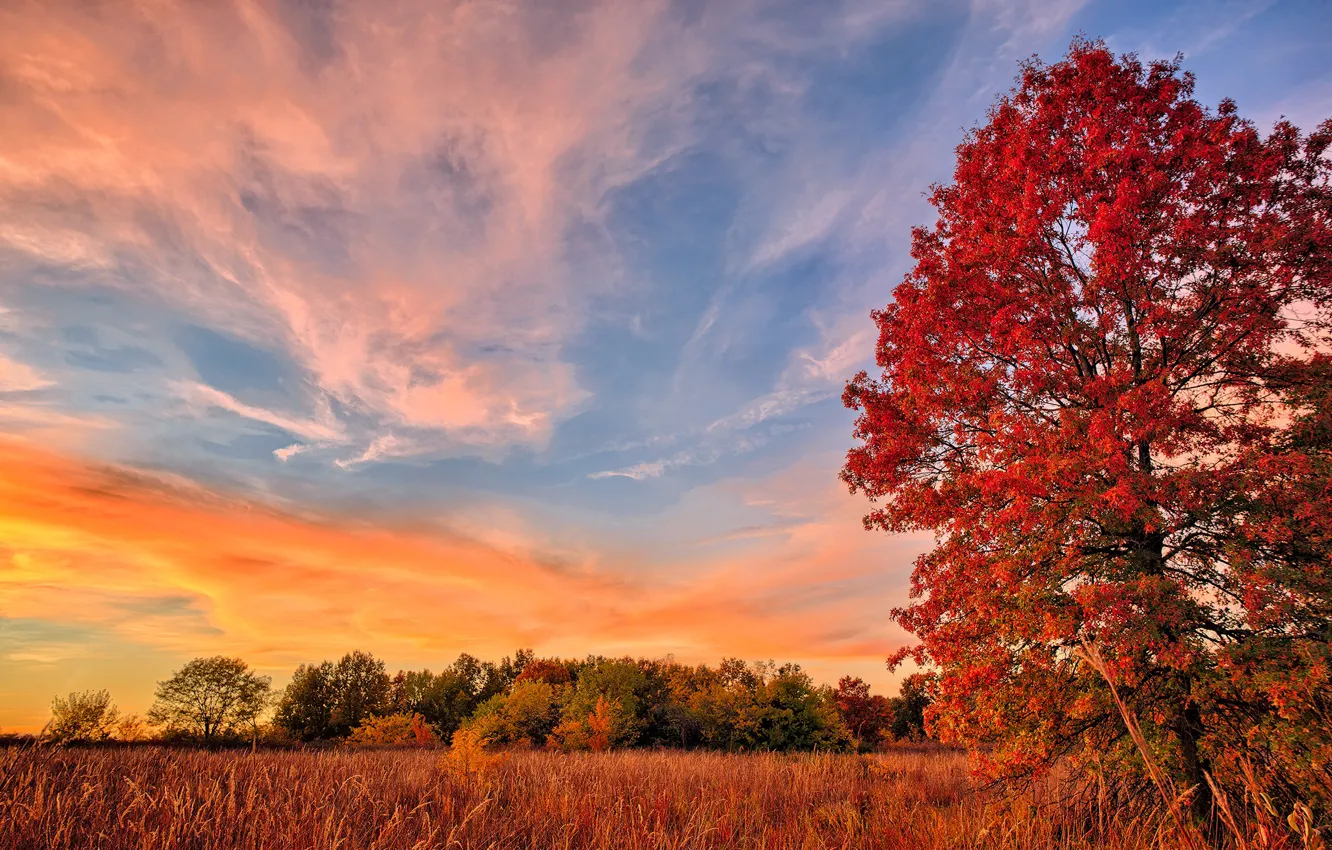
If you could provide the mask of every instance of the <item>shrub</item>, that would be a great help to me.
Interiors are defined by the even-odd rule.
[[[488,751],[489,742],[474,728],[464,727],[456,731],[452,737],[450,749],[440,760],[439,767],[447,774],[459,779],[470,781],[485,777],[505,761],[505,755]]]
[[[428,746],[438,740],[421,715],[414,714],[396,714],[368,717],[353,729],[347,741],[348,745],[381,747],[402,746]]]
[[[117,741],[132,742],[147,740],[151,737],[151,725],[143,716],[136,714],[128,714],[119,718],[114,725],[113,736]]]

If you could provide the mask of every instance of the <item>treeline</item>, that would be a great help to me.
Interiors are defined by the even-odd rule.
[[[547,747],[568,751],[639,747],[707,748],[731,751],[868,750],[894,740],[923,740],[927,700],[920,678],[907,677],[897,698],[874,694],[859,678],[843,677],[836,687],[816,684],[797,664],[750,663],[730,658],[715,666],[682,664],[674,660],[591,657],[580,660],[537,657],[528,649],[495,663],[464,654],[443,670],[403,670],[391,675],[383,661],[366,652],[350,652],[338,660],[299,666],[285,690],[272,692],[268,678],[252,672],[242,660],[222,657],[195,659],[158,685],[155,702],[145,721],[120,716],[106,691],[70,695],[53,703],[53,718],[45,733],[50,739],[68,742],[125,738],[124,730],[161,740],[218,743],[249,741],[256,745],[339,744],[354,746],[424,746],[465,736],[470,742],[493,747]]]

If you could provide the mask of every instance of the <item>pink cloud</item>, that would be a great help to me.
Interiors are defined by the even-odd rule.
[[[0,392],[26,392],[51,386],[52,382],[41,376],[37,371],[27,364],[16,361],[0,353]]]
[[[538,444],[585,398],[558,349],[580,325],[578,301],[615,281],[572,279],[563,259],[563,236],[572,221],[597,217],[602,194],[656,161],[640,151],[634,112],[675,93],[699,57],[642,71],[632,67],[648,38],[661,35],[664,3],[609,4],[568,20],[567,33],[516,24],[499,6],[359,3],[343,6],[324,56],[312,58],[307,36],[268,4],[167,2],[115,10],[59,1],[11,7],[0,15],[0,64],[14,90],[0,109],[0,206],[11,213],[0,240],[11,249],[64,266],[103,267],[127,251],[157,273],[126,281],[243,338],[281,344],[311,374],[320,393],[386,427],[421,429],[446,436],[417,446]],[[380,434],[372,431],[356,437],[366,447]],[[163,227],[175,234],[170,245],[159,241]],[[198,261],[180,269],[181,253]]]

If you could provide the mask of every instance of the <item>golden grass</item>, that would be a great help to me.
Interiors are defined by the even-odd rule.
[[[965,757],[949,751],[904,750],[867,757],[847,755],[745,755],[639,751],[566,755],[543,752],[517,752],[483,770],[457,770],[438,750],[205,752],[147,747],[87,749],[15,748],[0,750],[0,848],[135,848],[139,850],[249,848],[406,850],[410,848],[758,848],[1101,848],[1123,850],[1163,846],[1170,820],[1150,811],[1096,812],[1093,803],[1054,802],[1054,790],[1004,800],[969,789]]]

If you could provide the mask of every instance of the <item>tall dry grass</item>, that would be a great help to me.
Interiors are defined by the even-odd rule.
[[[528,751],[465,770],[437,751],[213,752],[144,748],[70,749],[25,747],[0,750],[0,847],[165,850],[251,848],[406,850],[410,848],[772,848],[1099,848],[1125,850],[1164,846],[1171,824],[1151,809],[1098,809],[1093,795],[1066,800],[1055,785],[1015,799],[1002,799],[968,789],[965,756],[947,751],[903,751],[866,757],[843,755],[742,755],[642,751],[571,755]]]

